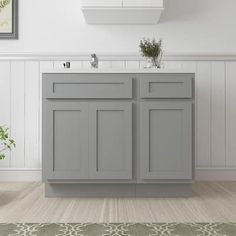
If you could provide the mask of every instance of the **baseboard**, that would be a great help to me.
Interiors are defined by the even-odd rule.
[[[7,168],[9,169],[0,169],[0,182],[40,182],[42,179],[42,173],[41,169],[11,169]]]
[[[236,181],[236,167],[235,169],[231,168],[225,169],[227,168],[220,168],[216,169],[210,168],[203,168],[201,169],[197,169],[195,175],[196,182],[197,181]]]
[[[59,184],[45,183],[45,196],[54,198],[57,197],[66,197],[73,198],[80,197],[84,198],[93,197],[116,197],[114,198],[121,197],[142,197],[140,198],[146,197],[150,198],[157,197],[192,197],[192,184],[185,184],[187,183],[181,184],[132,184],[134,183],[116,184],[71,184],[65,183]]]
[[[42,176],[41,169],[12,169],[6,168],[8,169],[0,169],[0,182],[25,182],[38,181],[38,182],[42,180]],[[201,169],[197,169],[195,175],[195,180],[198,181],[236,181],[236,168],[234,169],[209,169],[203,168]]]

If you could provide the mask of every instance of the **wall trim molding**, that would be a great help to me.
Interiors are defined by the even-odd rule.
[[[42,180],[42,173],[41,169],[27,168],[7,168],[3,168],[1,169],[0,170],[0,182],[41,182]],[[195,175],[196,177],[196,181],[236,181],[236,168],[214,168],[216,169],[210,168],[198,168],[196,171]]]
[[[0,60],[41,60],[39,61],[56,60],[85,61],[87,61],[90,59],[90,53],[36,53],[38,52],[32,53],[25,53],[0,53]],[[166,53],[163,60],[168,61],[236,61],[236,53]],[[125,54],[115,53],[111,54],[105,53],[96,53],[101,61],[141,61],[145,59],[138,54],[136,53],[123,53]]]
[[[18,168],[9,168],[3,169],[4,168],[0,169],[0,182],[38,182],[42,180],[42,173],[41,169],[21,168],[17,169]]]
[[[195,179],[198,181],[236,181],[236,168],[198,168],[196,171],[195,175]]]

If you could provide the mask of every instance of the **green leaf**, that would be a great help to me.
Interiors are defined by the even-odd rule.
[[[2,146],[1,150],[0,151],[0,160],[3,160],[5,157],[4,151],[8,150],[7,149],[11,151],[13,147],[17,147],[16,146],[14,139],[10,138],[10,132],[9,128],[5,128],[5,126],[0,126],[0,146]],[[1,2],[1,0],[0,0],[0,4]]]
[[[162,41],[161,39],[157,42],[155,39],[151,40],[148,38],[142,38],[144,39],[140,41],[140,45],[139,46],[143,57],[149,57],[155,59],[159,57],[162,53],[163,52],[162,47]]]

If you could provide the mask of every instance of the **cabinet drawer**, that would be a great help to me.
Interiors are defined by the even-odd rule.
[[[119,98],[123,99],[128,99],[132,98],[132,79],[130,76],[110,74],[65,74],[44,74],[43,77],[46,90],[45,97],[50,99],[113,99]]]
[[[162,74],[156,75],[158,74],[152,75],[146,75],[145,78],[140,77],[141,87],[141,98],[191,98],[192,96],[192,83],[194,76],[194,74]]]

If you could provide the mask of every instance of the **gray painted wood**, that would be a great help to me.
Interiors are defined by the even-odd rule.
[[[156,197],[190,197],[192,196],[192,184],[172,184],[174,183],[168,184],[70,184],[66,183],[62,184],[51,184],[45,183],[45,193],[46,197],[67,197],[71,198],[80,197],[100,197],[104,198],[111,197],[143,197],[151,198]]]
[[[43,74],[43,77],[46,77],[46,97],[55,99],[71,98],[83,98],[92,99],[99,98],[97,99],[118,98],[125,98],[127,99],[132,98],[132,76],[128,75],[110,74]]]
[[[90,159],[89,163],[90,177],[92,179],[132,179],[132,102],[103,102],[101,103],[91,103],[89,106],[89,153]]]
[[[194,74],[150,74],[152,75],[148,75],[142,76],[141,81],[140,79],[141,84],[140,88],[141,98],[191,98],[192,96],[192,81],[194,77]]]
[[[141,179],[192,179],[192,102],[155,102],[142,102],[141,107]]]
[[[147,97],[142,97],[139,92],[145,90],[144,81],[154,79],[156,81],[163,80],[163,74],[74,74],[65,74],[44,74],[43,81],[43,178],[46,183],[46,196],[100,196],[188,196],[193,178],[192,169],[194,153],[193,123],[194,119],[194,109],[192,109],[194,99],[192,74],[186,75],[187,84],[191,86],[191,96],[186,98],[186,90],[182,91],[183,96],[176,97],[168,95],[174,86],[163,88],[167,97],[156,97],[158,86],[154,85]],[[70,81],[74,83],[81,82],[81,76],[92,83],[92,90],[78,91],[71,88],[67,91],[62,88],[54,97],[49,96],[53,80],[62,84]],[[113,95],[108,96],[107,81],[112,83],[122,78],[129,89],[122,91],[116,90]],[[180,74],[172,74],[170,83],[178,82],[182,78]],[[94,89],[94,81],[103,81],[99,90]],[[127,185],[131,188],[135,187],[135,192],[127,190]],[[121,186],[120,191],[114,189],[116,185]],[[73,189],[72,184],[80,187]],[[102,90],[107,95],[101,96]],[[104,191],[100,187],[101,183],[104,187]],[[71,137],[74,142],[69,142]],[[133,101],[129,100],[131,95]],[[75,121],[79,119],[79,124]],[[121,185],[125,185],[124,189]]]
[[[46,108],[47,116],[44,129],[44,156],[45,165],[43,166],[47,169],[46,176],[47,179],[88,179],[88,103],[78,102],[60,102],[47,102]]]
[[[181,197],[192,197],[193,194],[192,189],[192,184],[185,183],[181,184],[176,184],[172,183],[166,184],[150,184],[146,183],[148,184],[137,184],[136,187],[136,192],[135,196],[138,197],[163,197],[170,197],[174,198]]]
[[[67,184],[69,183],[63,184],[50,184],[46,183],[45,186],[45,193],[46,197],[134,197],[135,195],[135,184],[104,184],[100,183],[96,184]]]

